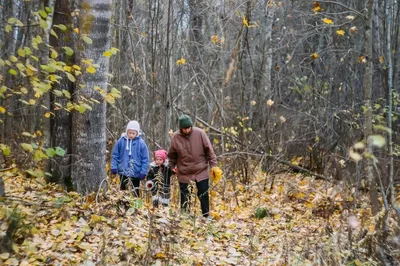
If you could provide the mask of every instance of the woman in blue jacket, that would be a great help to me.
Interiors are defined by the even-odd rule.
[[[149,155],[147,145],[140,135],[140,124],[136,121],[130,121],[127,125],[125,134],[122,135],[113,148],[111,166],[111,170],[113,174],[120,174],[120,190],[126,190],[129,180],[132,181],[134,193],[138,196],[139,192],[140,180],[145,179],[149,166]]]

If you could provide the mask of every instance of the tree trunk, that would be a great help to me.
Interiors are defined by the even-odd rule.
[[[189,38],[190,42],[189,47],[190,62],[191,70],[191,76],[195,76],[192,83],[189,85],[190,89],[190,102],[186,102],[187,106],[191,106],[190,108],[195,117],[197,114],[197,110],[199,106],[199,91],[203,90],[203,77],[201,69],[201,63],[203,52],[203,39],[202,30],[204,18],[204,14],[205,10],[203,0],[189,0],[190,19],[189,24]]]
[[[72,151],[73,155],[71,172],[73,184],[77,191],[81,194],[87,194],[97,190],[101,181],[106,178],[106,104],[103,98],[95,88],[98,87],[103,90],[107,91],[107,74],[109,67],[109,58],[103,56],[103,52],[109,49],[111,37],[110,27],[111,11],[111,0],[94,0],[89,2],[81,1],[79,20],[79,33],[88,35],[92,40],[93,44],[86,47],[84,43],[78,40],[79,47],[83,49],[79,59],[93,59],[93,63],[98,65],[96,73],[92,74],[85,71],[86,66],[82,65],[82,75],[80,79],[81,87],[75,92],[74,99],[75,103],[83,107],[87,101],[92,99],[99,102],[92,105],[92,110],[87,110],[83,113],[74,111],[72,115]]]
[[[51,109],[55,115],[51,120],[50,130],[51,142],[51,147],[61,147],[66,151],[66,155],[62,157],[57,156],[52,159],[50,163],[50,172],[52,175],[47,181],[56,182],[71,187],[71,135],[71,113],[65,109],[58,106],[59,105],[66,107],[70,99],[64,96],[58,98],[56,94],[50,93]],[[51,36],[50,43],[59,55],[59,60],[66,63],[68,66],[72,66],[74,62],[74,58],[67,56],[64,52],[62,47],[73,47],[72,34],[73,29],[69,28],[66,32],[55,28],[58,38]],[[71,2],[66,0],[64,1],[56,1],[54,19],[54,25],[62,24],[70,28],[72,24],[71,13]],[[67,77],[64,74],[60,82],[61,83],[55,83],[52,90],[56,90],[68,92],[72,95],[74,90],[74,84],[69,81]]]
[[[365,56],[367,59],[364,76],[364,100],[366,109],[365,116],[365,136],[368,140],[368,136],[372,135],[373,126],[372,119],[372,95],[373,73],[373,47],[372,32],[373,20],[372,13],[373,15],[374,0],[369,0],[367,8],[368,9],[367,22],[365,34]],[[379,211],[379,205],[377,189],[375,180],[373,172],[373,167],[371,159],[366,158],[366,172],[368,181],[370,188],[370,192],[371,210],[374,215]],[[367,149],[370,154],[373,153],[371,145],[367,145]]]
[[[397,206],[395,198],[394,179],[393,181],[394,173],[393,143],[392,131],[393,131],[392,121],[393,117],[393,91],[394,93],[393,84],[393,67],[392,38],[392,27],[393,23],[394,1],[392,0],[387,0],[386,5],[386,11],[385,15],[386,21],[386,46],[387,68],[388,73],[387,76],[388,81],[387,82],[388,86],[387,93],[387,108],[388,112],[387,117],[387,123],[388,131],[387,135],[389,164],[388,162],[389,183],[390,197],[390,201],[396,213],[398,219],[398,223],[400,226],[400,206]]]
[[[2,176],[0,176],[0,197],[4,197],[6,196],[5,192],[4,181]]]
[[[170,65],[170,57],[171,57],[170,53],[172,49],[169,47],[173,45],[170,40],[171,34],[171,30],[172,4],[172,0],[168,0],[168,5],[167,18],[166,43],[164,61],[164,82],[163,101],[164,112],[163,123],[162,127],[163,129],[162,147],[166,149],[170,144],[169,129],[170,131],[171,125],[172,116],[171,109],[172,105],[171,92],[171,81],[170,74],[171,76],[170,70],[171,66]]]

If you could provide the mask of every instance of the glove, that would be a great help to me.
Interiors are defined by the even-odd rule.
[[[139,177],[140,180],[144,180],[146,176],[145,174],[140,174]]]
[[[113,174],[117,174],[117,169],[111,169],[111,173]]]

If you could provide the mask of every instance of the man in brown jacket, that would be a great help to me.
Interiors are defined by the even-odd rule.
[[[203,130],[197,127],[193,127],[193,123],[190,117],[186,115],[179,116],[179,126],[180,130],[174,133],[171,140],[171,145],[168,154],[170,169],[177,167],[177,174],[180,186],[181,204],[181,208],[189,212],[188,199],[189,194],[188,185],[190,181],[195,181],[197,188],[197,195],[200,201],[203,216],[207,218],[209,217],[209,172],[208,167],[216,167],[216,157],[209,138]]]

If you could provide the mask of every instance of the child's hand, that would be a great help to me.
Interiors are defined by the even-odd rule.
[[[171,170],[176,174],[178,174],[178,168],[176,167]]]

